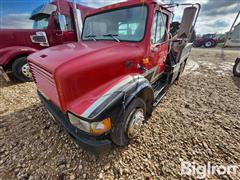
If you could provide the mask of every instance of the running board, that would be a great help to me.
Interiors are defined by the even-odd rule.
[[[166,93],[166,88],[168,84],[166,83],[161,83],[158,87],[158,89],[157,87],[154,93],[154,98],[155,100],[153,105],[154,107],[157,106]]]

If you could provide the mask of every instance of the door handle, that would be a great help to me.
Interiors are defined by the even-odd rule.
[[[158,47],[159,48],[161,44],[157,44],[155,45],[151,48],[152,53],[153,52],[154,52],[158,51]]]
[[[157,52],[158,48],[158,47],[155,46],[151,48],[152,53],[153,52]]]

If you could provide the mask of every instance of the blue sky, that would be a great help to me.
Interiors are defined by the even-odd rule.
[[[23,29],[27,29],[32,27],[32,21],[28,20],[30,13],[31,15],[31,11],[42,4],[50,2],[50,0],[0,0],[0,29],[5,29],[3,28],[11,29],[18,28]],[[90,6],[91,7],[99,7],[121,1],[122,0],[75,0],[79,3]]]
[[[33,9],[42,4],[50,2],[50,0],[0,0],[0,9],[1,15],[13,14],[24,13],[30,13]],[[110,4],[119,1],[117,0],[81,0],[77,0],[78,3],[89,5],[93,7],[99,7],[106,4]]]
[[[1,4],[1,9],[0,11],[2,15],[11,14],[26,13],[31,12],[31,10],[35,8],[35,7],[47,2],[49,1],[45,0],[37,0],[31,1],[29,4],[29,0],[0,0]]]
[[[222,33],[228,31],[237,13],[240,9],[240,0],[172,0],[173,1],[178,3],[191,2],[198,2],[202,4],[202,10],[196,27],[197,29],[197,33],[203,34],[204,33],[213,33],[217,32]],[[28,20],[30,14],[33,9],[42,4],[50,1],[48,0],[0,0],[0,28],[31,28],[32,24],[32,21]],[[77,2],[86,5],[93,7],[99,7],[124,0],[77,0]],[[181,17],[181,10],[176,10],[176,17]],[[171,1],[169,0],[161,0],[166,2]]]

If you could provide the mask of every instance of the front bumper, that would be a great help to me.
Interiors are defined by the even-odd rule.
[[[76,127],[72,126],[65,114],[60,111],[55,105],[48,100],[39,92],[38,91],[38,95],[41,101],[54,118],[57,121],[64,127],[69,134],[80,146],[82,148],[85,150],[90,152],[96,155],[100,155],[104,153],[109,151],[111,148],[112,144],[110,140],[106,138],[101,138],[94,136],[89,135],[77,129]]]

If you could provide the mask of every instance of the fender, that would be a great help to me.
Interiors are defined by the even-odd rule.
[[[11,63],[12,60],[14,60],[14,58],[20,55],[24,55],[28,56],[28,55],[37,51],[39,50],[33,48],[22,46],[11,46],[13,47],[9,47],[0,49],[0,65],[4,65],[3,66],[8,64]]]
[[[138,96],[142,97],[145,102],[147,103],[147,107],[152,105],[154,99],[154,95],[152,87],[148,80],[142,76],[137,74],[128,75],[115,80],[114,79],[114,83],[109,83],[108,90],[100,94],[102,95],[95,99],[89,99],[89,97],[85,97],[85,100],[79,100],[71,105],[69,109],[71,113],[72,113],[82,119],[89,121],[98,121],[107,116],[117,117],[119,113],[127,107],[134,98]],[[85,103],[90,101],[93,100],[88,106],[85,106]],[[97,89],[106,89],[101,87],[100,87]],[[96,91],[98,90],[94,90],[93,95]],[[149,112],[152,110],[149,108]]]

